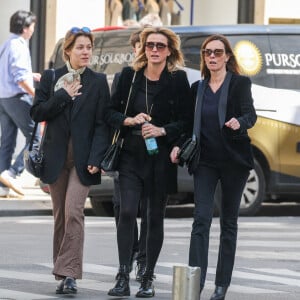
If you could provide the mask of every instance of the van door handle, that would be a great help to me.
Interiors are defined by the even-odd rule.
[[[300,143],[299,141],[296,145],[296,152],[300,153]]]

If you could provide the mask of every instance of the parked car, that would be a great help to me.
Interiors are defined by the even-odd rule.
[[[243,194],[240,209],[240,215],[254,215],[259,209],[263,201],[272,200],[280,200],[287,196],[292,197],[296,196],[296,200],[300,201],[300,56],[299,47],[300,25],[268,25],[264,26],[252,25],[235,25],[233,26],[180,26],[171,28],[181,37],[182,48],[186,61],[186,70],[191,83],[200,78],[199,64],[200,58],[200,47],[204,39],[211,34],[218,33],[226,35],[233,46],[234,50],[243,73],[251,78],[254,103],[258,117],[257,123],[249,132],[252,143],[255,160],[255,168],[251,172]],[[130,34],[136,29],[103,30],[99,29],[95,32],[95,47],[91,64],[92,69],[106,73],[109,83],[112,83],[113,76],[132,61],[133,55],[129,41]],[[103,184],[91,187],[90,196],[92,205],[97,215],[104,210],[111,210],[111,200],[113,188],[112,179],[103,175]],[[192,177],[188,175],[186,169],[178,167],[178,194],[170,196],[170,203],[193,202],[193,188]],[[50,61],[50,67],[58,67],[63,64],[61,47],[63,40],[59,40],[56,46]],[[218,207],[220,203],[221,190],[218,186],[215,198]]]

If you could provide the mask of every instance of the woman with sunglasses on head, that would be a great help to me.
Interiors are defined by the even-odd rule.
[[[193,83],[191,88],[193,97],[196,103],[193,131],[196,135],[200,148],[199,158],[189,170],[194,176],[194,190],[195,202],[194,219],[191,236],[189,255],[189,265],[201,267],[200,291],[204,288],[208,262],[209,234],[214,208],[214,195],[218,181],[220,181],[222,192],[222,201],[220,211],[220,224],[221,230],[218,260],[215,283],[216,287],[211,300],[223,300],[230,284],[235,256],[237,236],[237,223],[241,198],[250,170],[254,165],[252,151],[247,131],[256,123],[256,116],[251,91],[251,82],[249,78],[239,75],[239,69],[236,58],[227,38],[221,35],[212,35],[203,42],[201,49],[201,60],[200,67],[203,81]],[[179,147],[174,147],[171,154],[171,160],[176,163]]]
[[[144,197],[148,199],[147,210],[147,220],[148,224],[146,248],[146,267],[136,297],[149,298],[155,295],[153,283],[154,269],[162,247],[164,234],[163,227],[165,211],[167,200],[167,191],[176,190],[176,176],[171,180],[167,174],[176,174],[172,169],[177,167],[172,164],[169,157],[170,149],[183,132],[188,130],[189,119],[192,112],[190,89],[186,74],[182,69],[184,63],[183,56],[180,50],[180,38],[172,31],[165,28],[155,28],[151,27],[143,30],[140,36],[141,47],[131,67],[125,67],[121,72],[116,90],[112,95],[105,118],[111,126],[121,130],[124,141],[118,168],[121,198],[119,222],[117,229],[117,235],[119,259],[119,270],[115,286],[109,290],[108,295],[121,297],[130,295],[129,278],[131,250],[133,243],[135,219],[138,213],[139,199]],[[158,146],[147,150],[146,145],[151,139]],[[128,104],[126,115],[123,113]]]
[[[109,100],[109,88],[105,75],[93,71],[88,67],[92,54],[94,39],[90,29],[86,27],[80,28],[74,27],[66,33],[63,48],[63,54],[66,64],[61,68],[55,70],[55,78],[53,83],[53,70],[46,70],[42,76],[39,88],[36,91],[35,101],[31,111],[32,118],[37,122],[46,121],[47,127],[43,145],[44,157],[44,162],[41,180],[49,185],[53,206],[54,225],[53,254],[54,269],[53,270],[56,280],[61,280],[56,289],[56,294],[73,294],[77,293],[76,279],[82,279],[82,269],[84,234],[84,206],[89,190],[89,186],[101,183],[100,163],[108,145],[109,131],[103,120],[103,114],[106,104]]]

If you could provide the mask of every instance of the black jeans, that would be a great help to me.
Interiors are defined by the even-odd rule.
[[[166,173],[168,154],[168,149],[165,147],[161,147],[158,154],[150,156],[146,151],[144,140],[139,136],[131,136],[125,141],[121,155],[119,171],[119,180],[121,196],[120,207],[120,214],[117,232],[119,259],[120,265],[128,265],[130,261],[131,253],[134,240],[134,229],[139,207],[140,199],[147,198],[147,208],[142,208],[147,214],[146,261],[146,268],[153,272],[162,247],[164,235],[164,219],[167,200],[166,187]],[[126,143],[130,144],[128,147]]]
[[[237,227],[237,223],[241,198],[243,190],[249,175],[249,169],[231,162],[213,166],[203,163],[200,165],[194,175],[194,184],[195,202],[194,219],[191,236],[189,255],[189,266],[199,266],[201,270],[200,286],[203,287],[205,283],[208,261],[209,235],[213,213],[214,205],[214,196],[216,187],[219,180],[222,188],[222,201],[220,215],[220,224],[221,232],[215,283],[218,286],[222,286],[226,287],[230,285],[235,257],[238,225]]]
[[[138,262],[146,260],[146,246],[147,224],[147,200],[144,196],[140,200],[140,208],[139,206],[141,220],[140,227],[140,235],[138,232],[138,225],[136,220],[134,227],[134,237],[132,251],[132,255],[134,252],[138,253],[136,258]],[[118,178],[114,178],[114,192],[112,202],[113,200],[113,205],[116,227],[118,226],[120,211],[120,202],[121,196],[119,180]]]

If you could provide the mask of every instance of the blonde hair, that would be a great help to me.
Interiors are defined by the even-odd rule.
[[[139,70],[146,66],[148,62],[145,52],[145,44],[149,35],[152,34],[159,34],[163,35],[167,38],[168,42],[168,46],[170,54],[167,58],[167,67],[169,72],[171,72],[184,67],[184,58],[182,52],[180,48],[181,44],[180,37],[171,30],[167,28],[153,27],[148,27],[143,30],[140,35],[141,47],[138,55],[133,62],[132,66],[135,71]]]
[[[81,30],[75,33],[72,33],[72,29],[68,31],[67,32],[64,39],[63,48],[63,57],[64,61],[69,61],[69,56],[67,53],[67,51],[71,50],[73,48],[77,38],[80,36],[85,36],[89,38],[93,48],[94,46],[94,37],[92,33],[93,32],[84,32]]]

